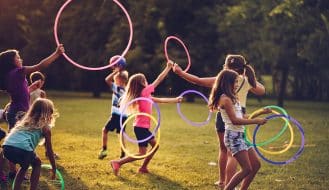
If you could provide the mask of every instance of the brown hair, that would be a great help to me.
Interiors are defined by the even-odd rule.
[[[256,86],[256,78],[254,70],[247,62],[245,58],[241,55],[238,55],[228,54],[225,60],[224,69],[230,69],[235,71],[240,75],[244,75],[244,74],[248,77],[248,81],[251,86],[255,88]]]
[[[209,98],[209,105],[208,105],[211,110],[217,110],[218,108],[219,101],[222,94],[224,94],[230,98],[231,98],[234,103],[237,101],[234,90],[233,89],[235,81],[238,76],[238,73],[232,70],[224,69],[217,75],[216,79],[211,91]]]
[[[30,79],[31,84],[32,83],[38,80],[40,80],[45,81],[45,77],[41,72],[37,71],[32,73],[31,72]]]

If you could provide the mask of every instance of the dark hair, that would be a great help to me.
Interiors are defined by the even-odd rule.
[[[209,105],[208,105],[211,110],[217,110],[219,100],[222,94],[224,94],[230,98],[231,98],[234,103],[237,101],[233,88],[235,81],[238,76],[238,73],[232,70],[224,69],[217,75],[216,79],[211,91],[209,99]]]
[[[31,84],[32,83],[38,80],[40,80],[45,81],[45,77],[41,72],[37,71],[32,73],[31,72],[30,79]]]
[[[14,63],[15,57],[19,52],[17,50],[11,49],[0,53],[0,90],[5,90],[7,89],[5,83],[5,77],[9,72],[17,67]]]
[[[230,69],[235,71],[239,74],[241,75],[244,74],[248,77],[248,81],[251,86],[255,88],[256,86],[256,78],[254,70],[247,62],[245,58],[241,55],[234,55],[228,54],[230,55],[227,55],[224,66],[225,69]]]

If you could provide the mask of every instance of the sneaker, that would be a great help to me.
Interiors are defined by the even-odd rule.
[[[103,150],[103,149],[99,152],[98,159],[102,159],[101,160],[105,158],[107,155],[107,150]]]
[[[117,176],[119,172],[120,164],[119,165],[116,161],[112,160],[111,162],[110,160],[110,164],[112,168],[114,175]]]
[[[223,182],[217,181],[213,184],[219,187],[221,189],[223,189],[225,186]]]
[[[142,174],[146,174],[149,173],[148,169],[146,168],[139,168],[138,173]]]

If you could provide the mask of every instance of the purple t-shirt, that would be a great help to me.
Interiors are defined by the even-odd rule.
[[[23,67],[19,67],[11,71],[7,74],[5,79],[6,83],[7,91],[10,95],[11,99],[10,111],[13,112],[23,111],[25,112],[28,110],[29,106],[29,100],[28,83],[24,72],[25,68]]]

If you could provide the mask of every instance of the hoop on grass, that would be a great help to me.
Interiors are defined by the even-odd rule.
[[[47,164],[42,164],[41,167],[39,182],[38,187],[41,189],[57,189],[64,190],[65,188],[64,177],[63,179],[62,175],[58,169],[56,169],[56,179],[54,180],[50,179],[50,170],[52,169],[51,165]],[[31,176],[32,168],[33,167],[29,167],[29,168],[26,175]],[[14,189],[15,180],[14,180],[12,185],[12,189]],[[24,186],[25,182],[21,185]],[[28,183],[30,183],[29,181]]]
[[[125,56],[131,45],[133,33],[133,29],[132,24],[130,17],[128,13],[122,4],[117,0],[113,0],[122,10],[126,16],[129,24],[130,34],[128,43],[126,47],[120,56],[121,57],[123,58]],[[65,53],[63,53],[63,56],[71,63],[75,66],[80,68],[82,69],[95,71],[96,70],[101,70],[109,68],[114,65],[121,60],[119,59],[108,65],[100,67],[89,67],[81,65],[73,60]],[[66,7],[68,4],[72,2],[72,0],[67,0],[62,6],[59,10],[56,16],[54,26],[54,35],[56,43],[58,46],[60,43],[58,37],[58,25],[59,19],[63,11]]]
[[[142,159],[145,158],[153,153],[157,148],[159,144],[160,140],[160,129],[157,130],[157,138],[155,146],[148,152],[144,155],[134,155],[129,152],[126,148],[123,143],[123,139],[124,127],[120,129],[120,137],[119,135],[120,140],[120,144],[123,151],[130,157],[138,159]],[[136,116],[138,115],[142,115],[150,117],[155,124],[159,125],[156,119],[151,115],[146,113],[141,112],[139,113],[135,113],[129,116],[125,121],[123,125],[125,127],[129,120],[130,120]],[[152,134],[149,139],[150,139],[155,136]]]

